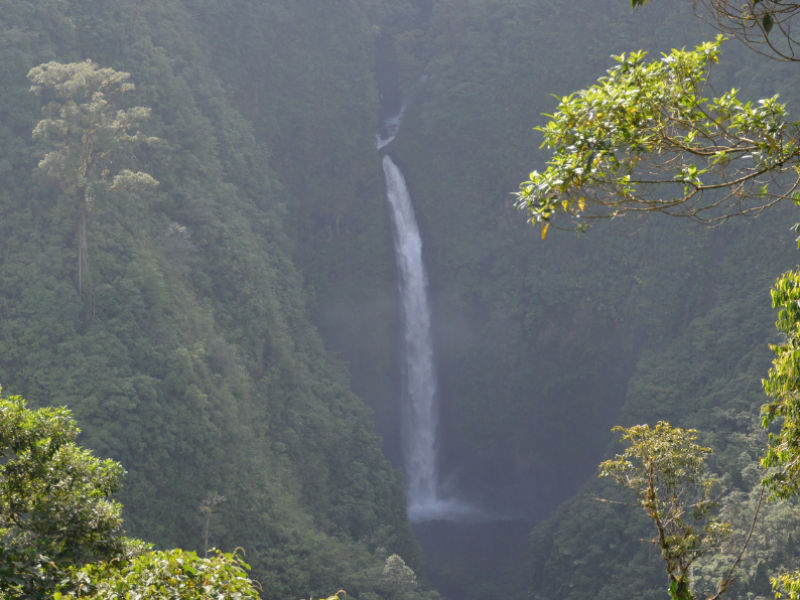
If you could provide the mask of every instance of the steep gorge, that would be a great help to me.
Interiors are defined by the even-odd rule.
[[[686,229],[678,222],[654,219],[641,229],[621,223],[602,226],[581,239],[552,233],[544,244],[511,207],[510,191],[537,162],[539,138],[531,129],[556,102],[548,94],[572,92],[594,81],[610,63],[610,55],[645,47],[653,53],[693,43],[703,37],[683,2],[664,2],[634,14],[625,3],[449,2],[434,2],[421,27],[394,34],[393,59],[405,93],[412,97],[392,151],[407,177],[422,230],[430,276],[441,405],[442,479],[453,491],[492,513],[536,523],[590,480],[611,439],[610,427],[619,422],[630,424],[631,407],[638,403],[651,408],[637,411],[637,420],[650,421],[665,415],[642,391],[664,386],[650,366],[678,346],[714,381],[753,352],[762,357],[761,371],[754,365],[740,380],[751,392],[727,403],[708,385],[697,391],[682,387],[684,400],[673,399],[672,421],[702,427],[726,449],[729,437],[752,433],[752,423],[730,426],[693,413],[695,403],[718,402],[718,411],[759,410],[758,378],[766,372],[766,343],[774,336],[767,309],[770,281],[796,262],[793,239],[785,230],[792,217],[791,206],[760,219],[711,232]],[[523,583],[507,568],[525,552],[520,526],[466,529],[440,523],[427,534],[419,530],[432,580],[450,597],[500,597],[524,588],[551,598],[567,592],[559,587],[576,577],[570,595],[591,595],[604,585],[609,597],[624,597],[636,586],[659,590],[657,567],[649,581],[629,575],[629,587],[606,582],[621,577],[604,562],[582,586],[576,585],[584,563],[570,550],[561,563],[549,556],[548,529],[539,529],[531,550],[537,565],[532,572],[519,563]],[[730,42],[713,85],[743,87],[749,97],[791,90],[797,74],[781,65],[762,62]],[[579,547],[581,537],[619,536],[618,530],[598,528],[595,508],[568,504],[550,524]],[[718,316],[730,311],[764,317],[735,342]],[[727,339],[728,365],[719,355],[686,346],[700,328],[707,340]],[[621,564],[631,547],[605,553]],[[347,355],[358,370],[358,350]]]
[[[162,545],[200,546],[197,504],[211,491],[228,496],[214,518],[212,541],[225,549],[243,545],[268,598],[297,598],[345,587],[351,595],[374,594],[382,556],[397,551],[419,573],[422,563],[408,524],[400,477],[383,457],[365,403],[370,407],[385,455],[400,466],[400,309],[380,158],[373,145],[379,119],[410,98],[404,125],[391,149],[412,190],[429,266],[436,362],[440,381],[442,482],[478,506],[531,527],[580,490],[607,449],[613,423],[665,417],[712,430],[727,456],[737,447],[725,439],[748,434],[772,333],[766,291],[772,279],[797,261],[787,229],[792,210],[702,236],[657,219],[635,235],[623,225],[600,229],[581,239],[551,235],[544,244],[512,208],[509,193],[541,157],[533,127],[554,103],[549,93],[569,93],[601,76],[611,53],[691,44],[698,34],[683,3],[663,1],[634,14],[625,2],[505,0],[366,1],[125,0],[0,0],[0,151],[2,225],[0,383],[36,404],[68,404],[85,430],[83,443],[122,462],[129,472],[123,494],[130,531]],[[30,177],[37,160],[31,135],[41,104],[28,90],[27,69],[47,60],[86,60],[131,72],[138,89],[132,102],[153,107],[152,130],[166,145],[135,160],[163,183],[158,194],[105,209],[90,226],[91,265],[96,286],[92,319],[87,323],[75,288],[73,230],[59,210],[56,190]],[[500,597],[526,586],[544,598],[604,594],[610,598],[660,586],[658,571],[642,569],[649,559],[623,540],[624,517],[601,514],[585,492],[565,504],[535,532],[531,568],[522,567],[528,531],[512,524],[491,549],[487,529],[448,531],[448,523],[433,526],[427,545],[431,578],[454,597]],[[797,80],[776,67],[765,68],[730,46],[734,59],[723,65],[722,79],[760,91],[792,89]],[[673,384],[676,371],[691,371],[695,387]],[[625,584],[608,584],[609,561],[626,566],[613,574]],[[724,386],[738,380],[746,394]]]

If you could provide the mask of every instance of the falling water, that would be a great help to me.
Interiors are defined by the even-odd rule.
[[[438,419],[436,400],[437,384],[435,371],[431,330],[431,312],[428,296],[428,281],[422,257],[422,243],[410,196],[402,173],[389,156],[384,156],[383,164],[393,229],[393,236],[399,275],[399,283],[404,329],[403,410],[403,433],[409,517],[412,521],[471,518],[476,516],[475,510],[455,499],[442,497],[438,484],[436,460],[436,434]]]
[[[385,154],[383,161],[388,201],[393,227],[393,238],[399,277],[399,287],[404,328],[403,403],[403,433],[406,485],[410,520],[418,522],[439,519],[454,520],[483,518],[482,512],[454,498],[443,497],[439,485],[436,462],[438,413],[436,401],[437,385],[434,363],[430,305],[428,297],[428,282],[422,255],[422,243],[410,195],[403,174],[389,156]],[[398,113],[383,122],[383,131],[376,136],[376,146],[380,151],[394,140],[405,112],[405,103]]]
[[[394,140],[398,130],[406,109],[406,105],[404,103],[397,114],[387,118],[384,122],[385,136],[380,133],[376,134],[376,146],[378,150],[382,149]]]
[[[438,419],[435,401],[437,384],[434,369],[431,330],[431,313],[427,293],[427,278],[422,258],[422,244],[409,194],[402,173],[388,156],[383,157],[383,167],[386,178],[387,198],[391,211],[395,250],[399,274],[399,283],[404,325],[404,425],[403,429],[409,514],[413,518],[422,516],[438,504],[436,461],[436,430]]]

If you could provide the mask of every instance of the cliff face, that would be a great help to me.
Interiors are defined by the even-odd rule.
[[[444,461],[462,491],[481,503],[512,514],[542,515],[576,491],[594,470],[610,439],[609,430],[622,413],[629,384],[644,351],[662,352],[696,320],[741,293],[761,293],[765,303],[770,282],[794,261],[792,237],[780,229],[792,210],[712,231],[691,228],[676,220],[654,218],[645,223],[608,222],[598,225],[583,237],[552,231],[545,242],[513,207],[512,193],[532,169],[541,169],[546,156],[534,126],[543,124],[558,100],[550,94],[565,95],[595,82],[613,62],[609,56],[644,48],[654,57],[672,47],[690,46],[703,38],[682,2],[665,2],[634,12],[624,2],[559,3],[444,0],[434,3],[423,28],[394,35],[397,70],[415,84],[400,132],[390,149],[406,175],[422,230],[433,295],[443,407]],[[765,97],[784,87],[795,71],[760,59],[733,43],[725,43],[723,58],[711,81],[716,88],[743,87],[748,97]],[[753,269],[727,267],[732,256],[746,256]]]

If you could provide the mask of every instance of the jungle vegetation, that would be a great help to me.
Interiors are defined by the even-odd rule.
[[[266,598],[324,596],[341,587],[354,596],[379,594],[385,559],[395,554],[419,571],[419,554],[407,521],[400,477],[383,456],[365,404],[350,391],[346,367],[326,350],[309,316],[310,293],[296,264],[282,185],[269,165],[278,144],[260,137],[237,103],[243,96],[221,78],[229,53],[207,51],[212,44],[230,39],[225,32],[204,31],[199,23],[212,24],[220,3],[15,0],[0,4],[0,114],[2,243],[0,253],[0,377],[6,390],[27,397],[33,408],[68,406],[81,426],[80,445],[121,464],[128,474],[116,497],[124,507],[126,532],[165,550],[164,561],[186,560],[166,549],[203,552],[205,544],[229,552],[242,547]],[[351,30],[349,50],[368,61],[381,7],[345,2],[318,24],[335,32],[338,23]],[[302,22],[305,6],[290,3],[260,6],[277,33],[283,21]],[[345,123],[329,135],[369,147],[367,125],[341,136]],[[224,495],[208,520],[203,501]],[[221,27],[246,22],[248,8],[242,7],[238,19],[219,22]],[[377,114],[376,93],[363,94],[371,115]],[[318,80],[288,61],[278,67]],[[326,53],[326,40],[301,58]],[[274,48],[284,48],[283,39],[271,39]],[[298,144],[314,145],[298,133]]]
[[[712,553],[694,566],[696,593],[713,596],[741,546],[759,498],[759,462],[766,440],[758,414],[765,400],[760,381],[770,367],[769,343],[776,340],[766,292],[778,276],[796,263],[789,226],[797,220],[790,203],[778,204],[755,220],[733,220],[710,232],[667,219],[615,220],[581,238],[548,235],[545,243],[516,220],[513,197],[506,195],[530,163],[545,164],[552,154],[538,149],[542,136],[524,130],[524,124],[546,126],[539,113],[554,113],[562,96],[596,81],[598,74],[617,64],[609,57],[646,47],[652,55],[702,43],[689,3],[660,1],[635,14],[625,2],[594,4],[480,2],[433,6],[430,27],[409,38],[397,38],[399,58],[409,46],[422,56],[427,80],[417,88],[394,149],[407,173],[421,221],[431,223],[427,241],[435,299],[449,313],[438,322],[448,461],[466,487],[482,502],[536,512],[552,506],[561,489],[575,489],[595,473],[598,460],[582,462],[589,446],[598,458],[606,451],[610,426],[663,422],[701,431],[701,445],[715,448],[708,470],[724,479],[721,521],[731,523],[733,532],[721,553]],[[637,540],[653,538],[646,515],[639,519],[618,505],[597,503],[596,496],[626,502],[603,482],[591,482],[534,530],[523,587],[534,597],[660,598],[668,593],[659,553]],[[791,501],[767,504],[738,575],[727,593],[733,596],[771,596],[770,576],[796,569]],[[778,93],[791,114],[798,74],[791,66],[763,61],[730,41],[714,68],[714,90],[737,88],[741,105]],[[472,574],[445,562],[428,567],[436,576],[471,581]],[[511,593],[515,584],[508,578],[494,589],[462,587],[463,596]],[[517,490],[516,498],[497,498],[497,490]],[[589,16],[576,24],[573,10]],[[421,68],[408,58],[405,68]]]
[[[14,599],[118,598],[122,597],[199,599],[211,596],[224,600],[257,597],[256,585],[246,576],[247,565],[236,552],[203,559],[192,552],[154,550],[147,543],[122,536],[121,504],[109,497],[119,489],[124,471],[119,463],[108,459],[101,461],[75,443],[80,431],[66,408],[29,409],[19,395],[0,399],[0,501],[0,588],[3,598]]]
[[[704,44],[692,51],[678,50],[663,54],[660,61],[645,62],[645,51],[613,56],[617,64],[595,85],[564,98],[541,131],[546,136],[542,146],[554,150],[544,172],[535,171],[521,185],[516,206],[528,212],[532,223],[541,225],[542,240],[555,217],[566,217],[570,227],[582,233],[596,220],[667,214],[714,227],[733,217],[754,216],[784,200],[800,198],[796,191],[798,123],[790,121],[786,104],[778,102],[778,95],[755,102],[740,102],[737,89],[710,99],[704,96],[715,91],[708,81],[712,66],[718,63],[723,34]],[[770,500],[789,501],[797,496],[796,350],[797,272],[783,273],[772,291],[772,305],[780,310],[777,326],[783,342],[769,346],[777,354],[763,387],[772,400],[761,407],[763,428],[772,428],[760,467],[768,469],[752,481],[749,500],[761,488],[742,548],[731,561],[730,524],[721,522],[710,512],[719,505],[710,493],[716,481],[703,476],[704,455],[712,451],[692,443],[698,432],[674,429],[662,421],[651,431],[647,424],[622,429],[626,451],[601,464],[601,474],[634,491],[639,504],[658,530],[652,544],[659,548],[669,576],[669,596],[678,600],[696,598],[694,563],[713,551],[726,555],[731,564],[726,576],[721,573],[719,555],[713,567],[699,567],[707,589],[714,569],[719,582],[715,593],[699,591],[716,600],[728,591],[756,528],[766,490]],[[798,8],[794,3],[754,3],[736,7],[714,1],[695,3],[710,10],[702,16],[758,52],[786,62],[795,62],[791,22]],[[797,597],[800,571],[778,571],[770,580],[776,597]],[[747,596],[765,594],[766,564],[758,562],[761,573],[756,572]],[[631,0],[634,8],[647,4],[647,0]],[[740,584],[737,593],[747,590]]]
[[[207,547],[204,557],[180,549],[157,551],[151,544],[124,536],[121,504],[110,497],[120,488],[125,472],[119,463],[109,459],[101,461],[75,443],[80,432],[69,410],[62,407],[31,410],[19,395],[0,399],[0,501],[0,588],[4,599],[44,599],[65,600],[71,598],[103,599],[136,598],[151,600],[216,598],[220,600],[238,600],[258,597],[263,588],[248,577],[249,566],[243,559],[241,547],[230,553],[217,552],[209,559]],[[401,598],[431,598],[421,593],[414,573],[396,553],[386,559],[382,572],[375,574],[374,583],[381,596],[394,600]],[[338,600],[347,593],[340,590],[326,600]],[[220,498],[204,503],[212,509]]]
[[[166,553],[242,548],[265,598],[319,598],[341,588],[358,599],[427,595],[420,554],[408,526],[399,475],[384,456],[399,462],[397,327],[394,265],[374,136],[379,117],[409,100],[402,129],[390,149],[408,177],[423,234],[433,296],[442,406],[442,468],[468,499],[497,512],[540,520],[529,549],[494,582],[479,581],[471,568],[430,560],[426,570],[438,582],[457,582],[462,599],[504,597],[521,587],[542,598],[657,598],[666,594],[661,560],[637,539],[649,536],[647,518],[592,498],[624,499],[595,475],[613,425],[664,422],[701,432],[700,445],[716,449],[707,465],[726,485],[719,518],[732,524],[730,547],[737,547],[758,499],[758,458],[766,440],[758,415],[775,330],[764,291],[795,262],[792,207],[776,206],[757,220],[731,222],[705,236],[685,235],[679,224],[655,218],[635,236],[618,219],[582,238],[533,234],[507,194],[532,167],[544,170],[548,157],[531,128],[558,108],[551,96],[585,88],[613,65],[607,57],[643,47],[655,53],[701,43],[685,1],[661,0],[634,14],[623,0],[330,0],[165,0],[0,0],[0,380],[7,391],[27,398],[32,409],[66,405],[82,428],[78,444],[121,464],[127,473],[117,494],[127,533]],[[47,154],[66,150],[54,128],[37,123],[62,119],[56,89],[31,93],[30,69],[51,63],[93,66],[131,75],[108,103],[138,120],[112,147],[107,175],[100,156],[84,190],[78,172],[39,169]],[[797,567],[794,499],[768,503],[730,593],[769,595],[769,577]],[[722,89],[738,88],[741,103],[778,93],[791,113],[797,73],[726,43],[713,72]],[[695,589],[713,589],[730,558],[727,547],[694,565]],[[112,187],[124,170],[147,175],[159,184]]]

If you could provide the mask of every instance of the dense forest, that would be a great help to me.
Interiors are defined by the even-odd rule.
[[[202,23],[231,27],[262,19],[262,38],[249,59],[296,49],[295,60],[312,62],[340,39],[347,39],[360,62],[339,61],[357,72],[369,91],[372,30],[363,9],[353,2],[330,8],[331,17],[314,21],[332,35],[306,57],[299,46],[285,46],[286,24],[307,22],[307,8],[295,3],[261,6],[252,18],[244,5],[227,7],[234,20],[218,19],[221,3],[145,2],[15,2],[4,2],[0,16],[2,36],[2,321],[0,378],[6,391],[24,396],[34,406],[69,406],[83,431],[80,442],[102,456],[118,460],[128,472],[120,492],[127,532],[163,547],[202,548],[203,524],[199,504],[212,493],[224,496],[210,522],[210,544],[229,551],[242,546],[266,597],[281,598],[330,593],[344,587],[352,594],[375,590],[373,572],[395,551],[416,569],[420,559],[406,519],[400,477],[383,457],[365,405],[350,391],[345,367],[326,352],[307,310],[311,293],[295,264],[286,201],[290,193],[273,168],[296,160],[308,169],[303,147],[323,151],[332,142],[295,130],[299,120],[262,111],[262,118],[282,123],[266,138],[246,117],[255,83],[235,32],[206,30]],[[161,142],[134,150],[124,166],[147,172],[160,183],[156,190],[96,202],[89,217],[87,243],[91,290],[80,297],[77,285],[78,250],[73,217],[61,201],[60,187],[34,173],[42,148],[31,135],[47,97],[31,94],[28,70],[46,61],[72,62],[85,60],[130,73],[136,90],[125,95],[125,104],[151,108],[145,132]],[[349,137],[369,149],[371,120],[349,130],[351,120],[330,106],[331,121],[343,155]],[[317,77],[286,56],[263,81],[300,74],[319,85]],[[275,104],[263,99],[276,112],[299,108],[292,98]],[[235,61],[248,81],[225,82],[216,72],[236,76]],[[366,94],[366,114],[377,114],[377,100]],[[297,146],[295,159],[280,145]]]
[[[660,0],[634,12],[626,0],[160,0],[0,0],[0,315],[0,382],[5,393],[22,395],[32,407],[67,406],[82,431],[77,443],[125,468],[119,492],[126,532],[164,549],[242,548],[264,598],[326,597],[340,589],[365,600],[429,597],[431,584],[448,597],[491,598],[523,593],[540,599],[667,597],[658,551],[638,540],[649,537],[647,519],[628,507],[598,503],[596,496],[623,498],[605,481],[596,480],[598,462],[617,451],[610,428],[660,420],[701,430],[701,442],[714,448],[710,468],[723,479],[722,513],[738,527],[733,543],[695,566],[696,589],[712,589],[753,509],[765,436],[758,417],[776,333],[768,293],[777,276],[798,264],[791,203],[711,230],[667,218],[605,223],[583,236],[552,231],[545,240],[514,207],[513,190],[548,158],[537,131],[560,97],[593,84],[613,63],[611,55],[645,48],[653,55],[710,39],[685,0]],[[398,138],[385,149],[404,170],[414,200],[429,273],[440,404],[440,463],[447,490],[499,519],[524,524],[522,546],[508,538],[508,564],[481,569],[481,538],[467,549],[429,542],[441,530],[416,528],[424,558],[407,519],[402,477],[400,327],[396,269],[375,132],[406,103]],[[140,130],[154,142],[134,146],[109,165],[112,176],[127,168],[149,174],[159,185],[98,196],[88,213],[83,244],[64,187],[37,167],[53,142],[32,135],[53,92],[31,93],[30,70],[44,63],[86,62],[129,74],[134,87],[119,99],[121,109],[150,108]],[[738,597],[768,597],[772,575],[800,566],[794,500],[768,503],[733,593]],[[753,99],[778,93],[796,109],[799,69],[761,58],[732,40],[726,42],[711,83]],[[387,558],[397,553],[420,582],[399,591],[386,583]]]

